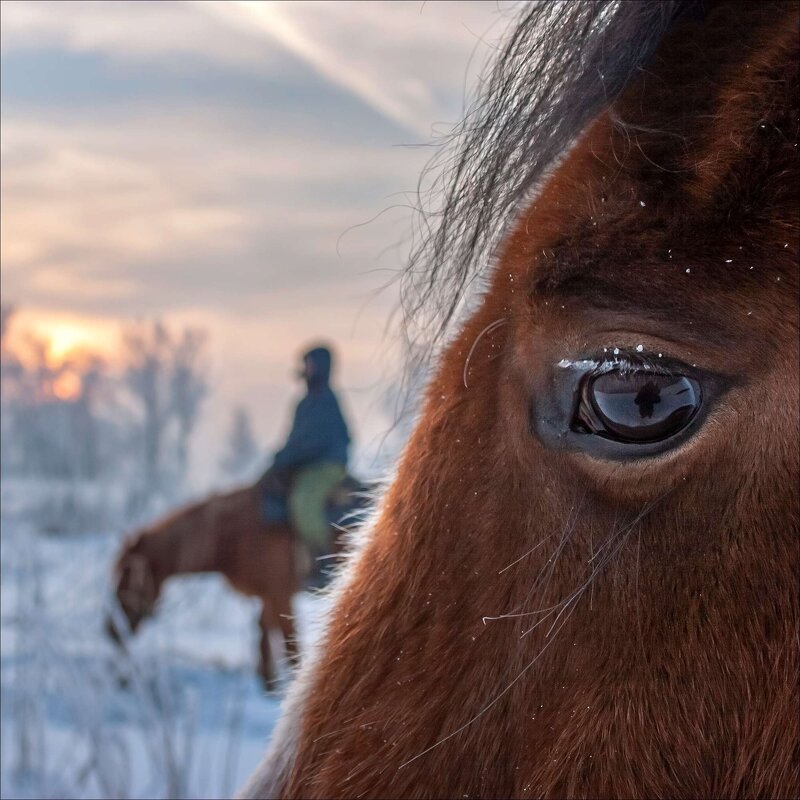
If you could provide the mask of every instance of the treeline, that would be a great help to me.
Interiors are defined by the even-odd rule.
[[[201,411],[209,392],[206,331],[196,328],[171,326],[162,321],[133,323],[122,326],[119,351],[113,361],[85,348],[53,360],[49,341],[29,335],[17,337],[13,348],[7,335],[14,324],[14,309],[3,307],[0,344],[1,400],[0,465],[4,477],[56,479],[87,483],[100,482],[122,492],[129,510],[147,505],[156,495],[178,495],[188,475],[191,443]]]

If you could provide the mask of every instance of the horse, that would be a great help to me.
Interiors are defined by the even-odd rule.
[[[263,522],[261,515],[261,487],[256,483],[191,504],[126,537],[113,569],[115,598],[131,633],[135,633],[142,621],[153,614],[164,582],[174,576],[196,573],[218,572],[224,575],[231,587],[241,594],[259,599],[262,605],[258,620],[260,636],[258,673],[267,689],[274,690],[278,680],[277,664],[270,647],[270,631],[279,632],[289,666],[298,664],[299,655],[292,614],[292,597],[299,589],[299,578],[311,567],[289,524]],[[122,644],[123,630],[111,614],[105,628],[115,642]],[[341,489],[350,496],[356,489],[351,478]],[[340,528],[334,526],[332,539],[336,552]]]
[[[798,2],[573,2],[524,5],[476,99],[432,168],[441,170],[442,199],[412,254],[403,294],[411,330],[424,330],[436,359],[419,419],[390,484],[333,590],[332,607],[318,651],[295,678],[264,761],[242,792],[245,797],[305,798],[600,797],[795,797],[800,796],[798,458],[799,341]]]

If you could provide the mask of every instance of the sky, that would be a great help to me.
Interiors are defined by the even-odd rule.
[[[201,435],[219,448],[233,405],[247,405],[266,451],[280,443],[299,387],[291,379],[297,352],[306,343],[325,339],[336,346],[340,365],[337,381],[356,436],[358,461],[370,460],[388,422],[381,395],[399,369],[392,313],[398,299],[392,279],[403,264],[410,223],[408,206],[435,139],[460,118],[464,101],[513,16],[513,5],[494,2],[321,2],[33,2],[6,0],[0,5],[1,128],[2,296],[18,308],[14,331],[30,330],[52,339],[56,360],[78,345],[115,355],[121,322],[161,318],[174,325],[201,325],[209,330],[211,393]],[[210,460],[202,480],[211,480]]]

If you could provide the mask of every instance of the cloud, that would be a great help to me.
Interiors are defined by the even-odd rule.
[[[341,287],[361,283],[367,293],[386,277],[366,274],[379,266],[400,265],[380,258],[381,251],[396,238],[392,213],[341,238],[344,232],[386,209],[392,192],[411,184],[426,154],[419,151],[327,142],[322,136],[290,139],[221,121],[202,108],[193,113],[153,116],[137,114],[110,127],[62,117],[61,125],[12,119],[4,123],[2,197],[5,217],[2,250],[4,288],[21,303],[38,305],[67,304],[88,311],[102,304],[109,313],[135,313],[142,310],[227,305],[246,312],[285,289],[300,285]]]
[[[122,61],[145,61],[177,64],[188,56],[206,62],[238,66],[249,70],[269,67],[272,58],[281,57],[278,49],[265,47],[263,38],[220,26],[212,16],[200,13],[188,3],[135,0],[131,2],[76,2],[72,0],[8,0],[0,5],[0,46],[5,53],[35,49],[62,48],[72,51],[100,53],[112,59]]]
[[[252,0],[220,0],[212,3],[198,3],[203,10],[217,14],[230,25],[240,30],[263,32],[309,64],[328,80],[347,89],[384,115],[423,137],[428,137],[437,113],[442,111],[442,99],[459,99],[453,88],[469,82],[492,49],[492,43],[510,19],[514,4],[467,2],[458,3],[324,2],[281,3]],[[461,108],[451,102],[446,111],[457,116]],[[475,56],[471,71],[466,57],[472,51]]]
[[[218,3],[210,7],[216,9],[223,19],[239,27],[240,23],[248,28],[261,31],[307,62],[329,81],[351,91],[373,108],[410,130],[426,131],[428,119],[421,119],[416,106],[429,103],[430,99],[424,85],[419,85],[415,104],[398,91],[387,91],[379,72],[365,69],[352,58],[347,58],[337,49],[328,45],[325,40],[308,35],[307,31],[293,20],[291,9],[273,4],[236,0],[232,2]]]
[[[443,111],[451,123],[460,115],[461,87],[469,84],[512,16],[515,3],[499,3],[493,0],[438,3],[326,2],[252,2],[248,0],[206,0],[190,3],[158,2],[84,2],[9,0],[3,3],[1,45],[4,53],[59,46],[75,53],[98,53],[114,61],[160,63],[171,70],[191,68],[192,61],[233,67],[245,73],[287,75],[286,52],[302,60],[326,80],[347,91],[376,111],[419,137],[427,138]],[[472,53],[472,69],[466,70]]]
[[[283,381],[296,348],[311,336],[328,336],[342,348],[342,380],[361,435],[376,435],[385,420],[376,410],[383,375],[398,361],[388,353],[384,332],[397,294],[374,295],[402,266],[409,213],[402,208],[380,215],[388,207],[404,203],[431,151],[393,146],[411,139],[426,140],[433,123],[458,118],[468,61],[479,37],[496,22],[490,40],[508,19],[495,3],[297,3],[248,5],[158,2],[43,3],[6,0],[0,5],[3,70],[2,294],[40,321],[65,315],[105,337],[124,319],[155,316],[207,326],[211,330],[216,378],[215,413],[220,420],[227,403],[251,400],[270,438],[278,435],[291,385]],[[377,216],[371,224],[346,231]]]

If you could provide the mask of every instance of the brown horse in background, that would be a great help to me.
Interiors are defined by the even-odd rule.
[[[194,573],[215,572],[223,574],[232,588],[244,595],[257,598],[263,603],[259,618],[260,636],[259,672],[267,688],[273,688],[277,677],[276,664],[270,649],[269,631],[279,631],[283,640],[286,657],[290,664],[296,661],[298,653],[293,621],[291,600],[298,588],[296,542],[289,525],[267,525],[261,518],[259,489],[257,484],[212,497],[184,508],[127,537],[114,568],[114,581],[116,598],[132,632],[136,631],[141,622],[152,614],[164,583],[170,577]],[[115,639],[120,640],[118,627],[110,617],[107,628]]]
[[[794,2],[540,2],[524,8],[478,100],[441,163],[447,187],[434,230],[412,262],[405,294],[418,321],[428,308],[462,324],[440,357],[419,423],[374,522],[341,585],[318,656],[296,679],[265,763],[246,790],[247,796],[293,798],[616,797],[796,797],[800,796],[798,458],[799,343],[798,3]],[[470,284],[484,289],[477,299],[465,293]]]

